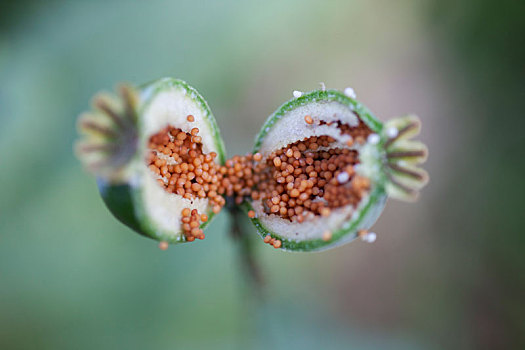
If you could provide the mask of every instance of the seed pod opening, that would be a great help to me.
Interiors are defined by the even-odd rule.
[[[266,122],[256,139],[254,150],[260,160],[253,168],[258,180],[251,197],[243,205],[265,242],[283,250],[308,251],[325,249],[354,239],[371,227],[383,210],[388,194],[404,199],[412,199],[428,179],[425,172],[413,166],[424,160],[427,151],[422,144],[405,139],[419,129],[419,124],[415,118],[393,120],[386,128],[365,106],[340,91],[323,89],[299,96],[282,105]],[[398,160],[402,158],[407,162],[407,156],[412,166],[399,165]]]
[[[84,136],[76,145],[77,154],[87,168],[97,176],[97,182],[102,196],[109,209],[121,221],[138,232],[156,240],[173,243],[191,241],[204,238],[203,229],[225,203],[216,184],[218,170],[225,158],[224,146],[214,118],[206,102],[196,90],[181,80],[165,78],[138,88],[133,88],[127,85],[120,87],[120,97],[102,93],[94,98],[93,111],[80,116],[78,125],[80,133]]]

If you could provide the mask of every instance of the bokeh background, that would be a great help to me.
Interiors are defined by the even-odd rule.
[[[18,1],[0,1],[0,349],[15,349],[509,349],[525,349],[524,161],[525,155],[525,39],[524,2],[500,0],[255,1]],[[373,229],[379,234],[376,244],[357,242],[326,252],[306,254],[281,253],[261,243],[254,252],[264,270],[266,299],[258,300],[244,279],[236,245],[228,236],[228,217],[224,213],[208,228],[206,241],[159,250],[155,242],[134,234],[111,216],[98,196],[94,179],[84,172],[72,152],[77,114],[87,109],[91,96],[100,89],[110,90],[120,81],[139,83],[169,75],[190,81],[207,99],[220,125],[229,154],[248,152],[264,119],[297,89],[306,91],[318,88],[321,81],[331,88],[354,87],[358,97],[383,120],[407,113],[417,113],[423,121],[422,139],[430,146],[430,156],[426,167],[432,179],[416,205],[391,201]]]

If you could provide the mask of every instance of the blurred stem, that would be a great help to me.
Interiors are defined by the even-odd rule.
[[[232,239],[236,242],[240,266],[245,280],[250,290],[251,294],[262,298],[264,283],[261,267],[256,258],[254,243],[255,243],[254,237],[255,236],[246,231],[245,226],[241,224],[244,219],[244,214],[240,208],[229,201],[227,203],[227,208],[230,214],[231,223],[230,234]]]
[[[264,310],[264,280],[261,267],[256,257],[255,247],[256,241],[256,235],[248,231],[243,223],[246,219],[246,216],[240,208],[234,202],[232,198],[228,198],[226,206],[230,215],[230,235],[235,244],[238,251],[237,255],[242,275],[241,280],[244,291],[244,304],[242,308],[239,327],[240,333],[244,335],[238,339],[239,343],[237,344],[239,349],[254,348],[254,341],[259,335],[259,325],[258,318],[253,316]]]

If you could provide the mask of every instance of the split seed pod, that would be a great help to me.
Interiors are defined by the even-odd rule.
[[[254,153],[259,161],[255,168],[255,173],[259,174],[257,190],[243,205],[264,241],[278,248],[293,251],[312,251],[330,248],[352,240],[360,236],[366,240],[366,233],[380,215],[389,196],[403,200],[414,200],[428,179],[426,172],[416,166],[426,160],[427,148],[421,143],[409,139],[420,132],[420,121],[416,116],[410,116],[394,119],[383,124],[364,106],[354,98],[352,91],[343,92],[323,89],[306,94],[294,93],[295,98],[285,103],[269,117],[256,138]],[[367,237],[370,242],[376,235]]]
[[[173,243],[189,241],[204,237],[202,230],[223,204],[222,196],[209,197],[209,184],[213,178],[207,170],[225,162],[224,145],[214,118],[206,102],[196,90],[183,81],[165,78],[138,88],[124,85],[119,88],[120,96],[100,94],[94,98],[92,111],[79,117],[78,128],[83,137],[76,145],[76,153],[87,169],[96,175],[100,192],[108,208],[119,220],[139,233],[159,241]]]

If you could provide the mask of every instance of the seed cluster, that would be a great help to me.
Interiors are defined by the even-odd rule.
[[[195,209],[191,210],[188,208],[184,208],[181,213],[182,219],[181,219],[183,231],[186,237],[186,240],[190,242],[195,240],[195,238],[203,240],[205,237],[202,229],[199,227],[201,223],[207,222],[208,218],[206,214],[201,214]]]
[[[353,145],[356,142],[360,144],[365,144],[367,137],[371,134],[371,130],[360,119],[358,125],[354,126],[351,126],[347,124],[343,124],[342,122],[336,122],[337,126],[340,130],[342,134],[349,135],[350,137],[346,144],[349,147]],[[331,125],[335,122],[330,122],[320,121],[318,125]]]
[[[275,248],[280,248],[282,244],[281,240],[273,238],[270,234],[269,234],[264,237],[263,242],[267,244],[271,245]]]
[[[219,194],[219,184],[222,177],[218,170],[219,166],[214,162],[217,155],[214,151],[204,155],[202,148],[202,138],[198,136],[199,128],[193,128],[189,134],[177,128],[168,126],[150,138],[149,147],[150,151],[147,160],[149,168],[157,177],[157,181],[168,193],[175,193],[187,199],[208,198],[214,207],[214,211],[218,212],[225,203],[225,199]]]
[[[177,194],[187,199],[206,198],[211,202],[213,213],[218,213],[225,204],[224,196],[232,197],[238,205],[247,197],[257,200],[261,200],[266,214],[279,216],[284,219],[300,222],[315,216],[329,216],[332,210],[349,205],[355,206],[370,187],[370,183],[368,179],[355,174],[355,165],[359,162],[358,151],[345,148],[331,148],[335,139],[329,136],[309,137],[291,144],[274,152],[265,158],[259,153],[242,156],[234,156],[222,165],[216,163],[217,153],[204,154],[198,128],[194,128],[188,133],[169,125],[149,139],[148,169],[156,176],[158,182],[167,192]],[[184,208],[181,215],[183,233],[187,241],[205,238],[200,225],[208,220],[207,216],[194,209]],[[371,130],[363,123],[353,127],[337,121],[337,125],[342,133],[350,136],[349,146],[355,142],[364,143]],[[277,248],[281,247],[282,242],[267,235],[263,241]],[[316,122],[309,116],[305,116],[305,123],[312,124]],[[330,240],[331,234],[323,234],[323,239]],[[192,123],[195,119],[190,114],[186,119]],[[255,212],[249,211],[248,217],[255,218]],[[319,124],[329,124],[321,120]]]
[[[253,177],[253,170],[252,161],[263,158],[259,155],[235,156],[227,161],[224,166],[217,164],[215,160],[217,155],[214,151],[204,155],[202,148],[202,138],[198,136],[200,129],[194,128],[188,133],[176,128],[168,126],[151,136],[148,144],[149,152],[146,160],[150,170],[156,177],[158,182],[167,192],[177,194],[187,199],[206,198],[211,202],[213,213],[218,214],[225,204],[225,196],[234,197],[237,203],[241,203],[244,197],[250,195],[251,188],[255,186],[258,177]],[[185,208],[182,213],[182,227],[186,240],[203,239],[204,235],[199,227],[201,222],[205,222],[208,218],[194,210],[189,213],[189,208]],[[189,122],[195,121],[194,116],[190,115],[186,117]]]
[[[278,215],[291,221],[303,222],[306,218],[318,215],[329,216],[332,209],[348,205],[356,205],[360,200],[364,191],[368,189],[369,184],[367,180],[355,174],[354,166],[358,163],[358,153],[353,150],[336,148],[318,151],[319,147],[325,149],[335,140],[328,136],[308,138],[290,145],[273,153],[267,158],[266,163],[257,165],[256,172],[260,174],[262,181],[252,193],[252,198],[262,200],[265,213]]]

